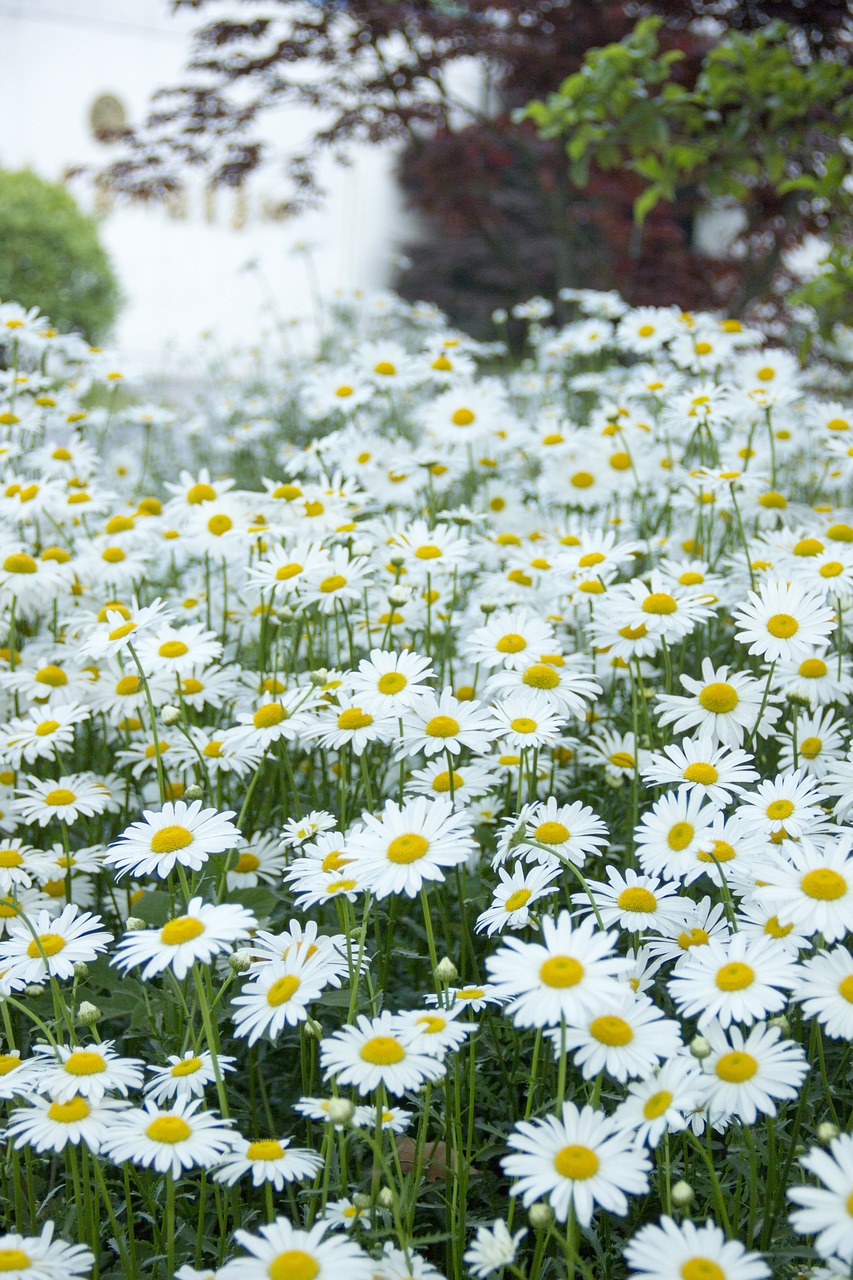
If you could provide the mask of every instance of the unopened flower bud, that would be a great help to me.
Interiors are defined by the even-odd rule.
[[[202,787],[194,783],[187,787],[183,798],[188,801],[193,801],[203,799],[204,795],[204,791]]]
[[[388,594],[388,600],[393,605],[403,605],[408,601],[410,593],[407,587],[397,586],[391,589]]]
[[[354,556],[367,556],[372,553],[374,545],[373,541],[369,538],[361,538],[353,541],[352,546],[352,552]]]
[[[491,319],[495,325],[502,325],[507,322],[508,316],[506,309],[502,308],[497,308],[492,312]]]
[[[823,1145],[827,1145],[832,1141],[839,1136],[840,1131],[839,1126],[831,1122],[823,1122],[818,1126],[816,1135],[818,1141]]]
[[[228,963],[233,972],[237,974],[246,972],[251,966],[252,961],[251,954],[247,949],[243,948],[235,951],[228,956]]]
[[[778,1028],[782,1035],[786,1037],[790,1035],[790,1023],[786,1015],[780,1014],[773,1017],[768,1020],[768,1026]]]
[[[496,603],[492,601],[482,601],[479,606],[481,612],[486,616],[488,616],[496,611],[497,607]]]
[[[182,713],[179,707],[172,705],[167,705],[161,708],[161,719],[164,725],[171,726],[179,722],[182,717]]]
[[[395,554],[389,558],[389,564],[395,568],[402,568],[405,564],[405,556],[399,554]]]
[[[132,916],[128,916],[125,922],[125,926],[128,931],[141,931],[146,929],[147,925],[146,921],[138,917]]]
[[[352,1119],[354,1112],[354,1105],[350,1099],[346,1098],[333,1098],[329,1102],[327,1112],[330,1123],[337,1125],[348,1125]]]
[[[73,974],[75,979],[82,981],[88,977],[89,973],[89,965],[84,961],[76,961],[73,966]]]
[[[382,1187],[379,1191],[377,1197],[377,1202],[379,1206],[385,1209],[391,1209],[394,1204],[394,1195],[392,1191],[389,1187]]]
[[[306,1019],[304,1026],[305,1034],[312,1038],[321,1039],[323,1035],[323,1028],[321,1023],[310,1017]]]
[[[444,956],[437,964],[434,971],[435,980],[442,985],[448,985],[455,982],[459,976],[457,968],[454,963],[448,956]]]
[[[102,1016],[100,1009],[95,1005],[87,1001],[83,1001],[79,1007],[77,1017],[78,1021],[85,1026],[94,1026],[99,1022]]]
[[[811,708],[812,704],[810,697],[796,692],[792,692],[787,695],[787,700],[791,706],[801,708]]]
[[[288,605],[281,605],[276,611],[276,617],[283,622],[289,622],[293,620],[296,615],[294,610]]]
[[[530,1206],[528,1213],[528,1218],[531,1225],[535,1230],[539,1230],[547,1228],[554,1219],[554,1214],[549,1204],[545,1202],[537,1202]]]
[[[30,998],[37,998],[42,994],[44,989],[41,985],[33,983],[34,984],[28,984],[24,989],[24,994]]]
[[[327,683],[329,674],[328,669],[320,667],[313,671],[309,675],[309,680],[312,686],[319,687]]]
[[[354,1192],[351,1198],[353,1206],[361,1211],[370,1208],[372,1202],[370,1196],[362,1192]]]
[[[693,1057],[700,1061],[705,1059],[711,1055],[712,1048],[708,1040],[704,1036],[698,1035],[690,1042],[689,1049]]]
[[[695,1197],[694,1191],[691,1185],[684,1180],[680,1180],[671,1187],[671,1200],[673,1205],[678,1208],[685,1208],[692,1202]]]

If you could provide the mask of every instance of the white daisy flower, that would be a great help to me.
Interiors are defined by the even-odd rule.
[[[799,1234],[815,1235],[814,1247],[822,1258],[839,1257],[847,1263],[846,1275],[853,1261],[853,1139],[850,1134],[841,1134],[830,1143],[828,1151],[813,1148],[801,1158],[801,1164],[822,1182],[822,1187],[798,1186],[788,1188],[788,1197],[799,1207],[790,1214],[791,1225]]]
[[[485,1280],[490,1274],[514,1263],[520,1243],[527,1233],[525,1227],[511,1235],[504,1219],[496,1219],[491,1226],[483,1225],[478,1228],[475,1236],[464,1256],[465,1261],[471,1274],[479,1280]]]
[[[212,1056],[208,1049],[196,1053],[189,1048],[182,1056],[170,1055],[167,1059],[167,1065],[163,1067],[149,1065],[148,1069],[154,1077],[144,1085],[145,1098],[158,1105],[173,1098],[184,1098],[203,1097],[205,1088],[216,1080]],[[234,1070],[235,1058],[219,1054],[217,1061],[221,1075]]]
[[[154,874],[164,879],[177,863],[194,871],[200,870],[211,854],[223,852],[241,843],[242,839],[239,831],[230,820],[236,815],[233,811],[218,812],[215,808],[202,808],[202,801],[196,800],[189,805],[180,799],[174,803],[165,803],[160,813],[144,810],[142,821],[132,823],[107,850],[105,864],[114,867],[118,878],[128,873],[138,877]]]
[[[791,662],[809,657],[817,647],[823,646],[836,627],[834,610],[827,607],[822,593],[808,592],[796,581],[789,583],[779,580],[765,580],[756,591],[750,591],[746,602],[733,610],[734,623],[742,628],[736,632],[736,639],[747,645],[749,654],[758,654],[770,662],[781,660]]]
[[[210,964],[215,956],[230,950],[235,942],[249,937],[257,922],[253,914],[242,906],[225,903],[218,905],[206,903],[198,896],[188,902],[186,912],[169,920],[159,929],[134,930],[126,933],[113,954],[111,964],[125,971],[143,965],[141,977],[146,980],[170,967],[180,981],[184,978],[195,963]]]
[[[232,1149],[215,1171],[214,1180],[232,1186],[247,1174],[251,1174],[252,1184],[257,1187],[269,1182],[279,1191],[283,1190],[285,1183],[312,1178],[323,1165],[322,1157],[310,1150],[290,1147],[290,1138],[250,1140],[234,1135]]]
[[[217,1271],[217,1280],[269,1280],[278,1276],[297,1275],[315,1280],[339,1280],[343,1275],[349,1280],[373,1280],[376,1264],[363,1250],[346,1236],[336,1235],[323,1239],[332,1224],[324,1220],[317,1222],[307,1231],[295,1228],[284,1217],[277,1217],[274,1222],[259,1228],[259,1235],[253,1235],[243,1230],[236,1231],[233,1238],[251,1255],[229,1261]]]
[[[466,861],[474,849],[471,827],[463,815],[456,813],[448,800],[441,798],[430,801],[422,796],[399,805],[391,800],[387,800],[379,819],[367,813],[362,815],[363,827],[350,835],[346,853],[352,857],[354,870],[379,900],[393,894],[404,894],[412,899],[427,882],[443,880],[445,868],[455,867]]]
[[[672,882],[665,883],[657,878],[641,875],[629,868],[622,873],[611,864],[605,867],[608,883],[588,880],[587,885],[594,898],[598,913],[605,928],[615,925],[626,931],[639,933],[649,929],[659,932],[669,927],[681,927],[693,905],[691,901],[680,897],[680,884]],[[572,894],[572,901],[582,916],[594,913],[588,892],[579,891]]]
[[[739,1242],[729,1240],[721,1229],[709,1221],[700,1226],[688,1220],[677,1224],[671,1217],[663,1216],[658,1224],[645,1225],[625,1246],[624,1255],[636,1280],[698,1280],[711,1277],[715,1280],[762,1280],[772,1274],[759,1253],[748,1251]]]
[[[836,840],[815,842],[805,838],[796,843],[785,840],[780,847],[780,859],[760,865],[757,871],[762,883],[755,889],[756,898],[780,920],[792,923],[810,937],[819,932],[827,942],[835,942],[853,930],[853,834],[844,834]]]
[[[546,1035],[551,1039],[555,1056],[559,1057],[564,1047],[570,1053],[585,1079],[592,1079],[601,1071],[621,1082],[647,1074],[663,1060],[674,1057],[682,1046],[679,1024],[665,1017],[662,1011],[648,998],[636,995],[627,987],[622,987],[617,995],[604,999],[593,1017],[589,1014],[581,1020],[571,1020],[566,1026],[547,1030]]]
[[[63,1101],[34,1095],[26,1097],[27,1105],[12,1112],[6,1130],[18,1150],[28,1145],[38,1152],[47,1151],[60,1152],[68,1145],[84,1145],[97,1155],[121,1115],[129,1105],[124,1100],[101,1097],[97,1102],[74,1093]]]
[[[75,965],[81,962],[91,963],[112,941],[112,934],[101,928],[101,916],[79,910],[78,906],[69,903],[55,918],[45,909],[25,922],[19,919],[9,923],[6,937],[0,940],[0,966],[7,981],[43,984],[50,976],[63,980],[73,978]]]
[[[32,1052],[37,1055],[32,1064],[38,1089],[49,1094],[52,1099],[63,1103],[75,1095],[80,1095],[94,1104],[98,1103],[107,1092],[115,1091],[126,1097],[130,1089],[140,1088],[143,1077],[143,1064],[141,1060],[123,1057],[113,1050],[113,1040],[76,1046],[37,1044]]]
[[[4,1273],[8,1280],[56,1280],[56,1276],[62,1276],[64,1280],[86,1280],[90,1275],[96,1259],[90,1250],[82,1244],[70,1244],[54,1237],[55,1223],[48,1220],[37,1237],[27,1237],[14,1233],[0,1234],[0,1255],[6,1263]]]
[[[700,1074],[697,1066],[688,1056],[673,1057],[661,1066],[660,1070],[641,1079],[629,1082],[627,1096],[614,1113],[615,1122],[632,1130],[638,1143],[645,1144],[655,1149],[666,1132],[681,1132],[687,1125],[687,1115],[700,1104]]]
[[[642,773],[644,781],[653,785],[677,785],[689,790],[696,790],[713,803],[721,806],[730,803],[733,796],[742,792],[745,784],[757,781],[759,774],[753,767],[754,757],[743,750],[714,744],[711,738],[685,739],[679,744],[668,744],[661,753],[653,753]]]
[[[176,1180],[185,1169],[199,1167],[208,1170],[220,1163],[222,1157],[231,1150],[235,1138],[227,1123],[214,1111],[199,1111],[202,1099],[177,1099],[169,1109],[162,1109],[148,1099],[140,1109],[132,1108],[118,1114],[102,1144],[102,1153],[118,1165],[128,1162],[155,1169],[159,1173],[170,1173]]]
[[[253,1045],[263,1034],[275,1038],[285,1026],[295,1026],[309,1017],[309,1003],[320,998],[327,983],[322,961],[311,955],[302,955],[297,949],[284,960],[265,963],[252,981],[244,983],[239,994],[232,1000],[235,1036],[248,1036],[248,1044]]]
[[[840,945],[828,951],[822,950],[804,960],[799,967],[798,980],[792,989],[792,998],[802,1005],[804,1015],[809,1018],[817,1018],[829,1037],[848,1041],[853,1040],[853,958],[847,946]]]
[[[386,1011],[373,1020],[359,1014],[356,1026],[345,1026],[320,1042],[320,1059],[325,1078],[334,1077],[339,1086],[354,1085],[362,1096],[383,1085],[391,1095],[399,1096],[409,1090],[419,1090],[426,1082],[441,1079],[445,1073],[444,1063],[430,1054],[409,1048],[403,1028],[395,1016]]]
[[[494,891],[492,906],[478,916],[475,927],[476,932],[486,932],[490,936],[506,928],[523,929],[530,921],[530,905],[558,891],[551,883],[560,873],[559,867],[537,866],[526,868],[519,862],[510,872],[503,867],[498,868],[501,883]]]
[[[709,1021],[715,1020],[725,1029],[733,1022],[750,1025],[768,1014],[779,1012],[787,1002],[786,992],[796,985],[799,970],[796,960],[772,938],[748,938],[738,932],[723,944],[711,939],[701,950],[692,949],[677,973],[667,982],[667,989],[682,1017],[697,1016],[700,1029]]]
[[[703,1034],[710,1044],[712,1053],[702,1061],[701,1093],[712,1127],[723,1130],[732,1117],[751,1127],[759,1114],[774,1116],[777,1110],[776,1102],[796,1097],[809,1068],[804,1051],[799,1044],[789,1040],[782,1041],[780,1029],[758,1021],[745,1036],[738,1026],[731,1025],[727,1036],[718,1023],[709,1022],[703,1026]]]
[[[658,718],[661,725],[673,725],[676,733],[698,729],[701,736],[732,747],[741,746],[747,734],[766,738],[782,712],[773,703],[772,697],[765,702],[765,684],[746,673],[732,672],[726,664],[716,668],[711,659],[706,657],[702,663],[700,680],[681,673],[679,678],[688,696],[659,694],[657,700],[659,707]]]
[[[55,819],[71,824],[80,816],[90,817],[105,812],[109,798],[103,787],[94,774],[83,773],[62,776],[56,780],[40,779],[28,774],[26,787],[17,789],[17,809],[25,822],[36,822],[42,828]]]

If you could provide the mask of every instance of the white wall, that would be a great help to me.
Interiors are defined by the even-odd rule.
[[[190,185],[186,220],[175,220],[163,207],[116,206],[102,217],[101,232],[128,301],[117,326],[116,343],[126,360],[144,369],[181,364],[180,348],[189,349],[201,331],[212,331],[223,346],[253,343],[270,327],[273,307],[280,318],[309,316],[312,308],[305,261],[293,249],[299,243],[311,243],[322,290],[383,287],[390,275],[395,253],[410,231],[391,177],[393,150],[386,148],[360,148],[349,169],[325,163],[322,171],[329,196],[320,210],[281,224],[263,218],[263,203],[285,193],[271,168],[258,174],[247,187],[244,226],[234,229],[237,194],[223,190],[216,194],[213,221],[209,221],[199,183]],[[0,0],[0,167],[30,167],[47,179],[60,181],[68,168],[80,163],[104,164],[115,150],[92,139],[88,111],[97,95],[112,92],[124,102],[131,124],[144,118],[152,90],[178,82],[190,46],[189,33],[208,13],[171,15],[168,0]],[[261,128],[278,155],[299,149],[308,133],[309,115],[290,110],[273,114]],[[70,186],[83,207],[91,207],[91,193],[79,180]]]

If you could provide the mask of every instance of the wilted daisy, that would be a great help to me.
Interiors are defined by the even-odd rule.
[[[625,1246],[624,1255],[633,1274],[639,1280],[698,1280],[701,1276],[717,1280],[763,1280],[772,1273],[760,1254],[746,1250],[738,1241],[729,1240],[721,1229],[709,1221],[700,1226],[689,1221],[678,1223],[664,1215],[658,1224],[646,1224]]]
[[[260,1235],[253,1235],[243,1230],[235,1231],[234,1240],[246,1250],[249,1256],[231,1260],[217,1271],[217,1280],[280,1280],[309,1280],[337,1280],[344,1275],[350,1280],[373,1280],[376,1263],[346,1236],[334,1235],[323,1239],[331,1224],[326,1221],[318,1221],[307,1231],[295,1228],[284,1217],[277,1217],[275,1222],[259,1228]]]
[[[827,1151],[814,1147],[799,1160],[807,1171],[819,1178],[823,1187],[798,1186],[788,1187],[788,1198],[801,1207],[794,1210],[790,1215],[791,1225],[799,1234],[815,1235],[814,1247],[822,1258],[839,1257],[850,1266],[853,1262],[853,1140],[850,1134],[842,1133],[831,1142]]]
[[[234,942],[248,937],[257,922],[253,914],[245,908],[236,904],[210,904],[197,897],[189,900],[185,913],[174,917],[159,929],[134,930],[126,933],[113,954],[112,964],[125,971],[143,965],[142,975],[143,981],[170,967],[178,979],[183,979],[195,963],[209,964],[215,956],[232,948]]]
[[[200,799],[188,805],[179,799],[174,803],[165,803],[160,813],[145,809],[142,821],[132,823],[108,850],[105,860],[106,865],[114,867],[118,878],[128,873],[135,876],[156,875],[164,879],[177,863],[194,871],[199,870],[211,854],[231,849],[241,842],[240,833],[230,820],[235,816],[233,811],[220,812],[211,808],[203,808]]]
[[[90,1249],[81,1244],[70,1244],[60,1239],[54,1239],[55,1222],[47,1221],[39,1236],[32,1237],[11,1233],[0,1235],[0,1257],[4,1262],[4,1272],[10,1280],[56,1280],[56,1276],[62,1276],[64,1280],[83,1280],[91,1274],[95,1259]]]
[[[446,1072],[441,1060],[422,1051],[410,1049],[399,1020],[386,1011],[372,1019],[358,1014],[357,1025],[347,1025],[320,1043],[320,1059],[325,1078],[334,1077],[338,1085],[354,1085],[362,1096],[383,1085],[390,1094],[398,1096],[409,1090],[419,1090],[426,1082],[441,1079]]]
[[[290,1147],[290,1138],[274,1139],[264,1138],[251,1141],[234,1134],[232,1141],[232,1149],[215,1171],[214,1180],[232,1186],[243,1177],[251,1173],[252,1184],[257,1187],[270,1182],[280,1192],[287,1182],[303,1180],[313,1177],[322,1166],[322,1158],[311,1150]]]
[[[518,1179],[511,1188],[510,1195],[521,1195],[525,1207],[540,1199],[547,1199],[560,1223],[567,1220],[570,1207],[581,1226],[590,1226],[596,1204],[607,1212],[623,1216],[628,1212],[628,1196],[641,1194],[648,1189],[649,1158],[634,1143],[633,1137],[627,1130],[619,1130],[612,1119],[588,1106],[580,1110],[572,1102],[565,1102],[560,1118],[549,1116],[542,1120],[520,1122],[507,1140],[512,1153],[502,1159],[502,1168],[509,1177]]]

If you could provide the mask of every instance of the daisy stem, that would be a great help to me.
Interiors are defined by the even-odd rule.
[[[173,1280],[175,1265],[175,1181],[170,1171],[165,1174],[165,1189],[166,1193],[165,1212],[166,1256],[166,1274],[167,1280]]]
[[[66,1148],[66,1168],[70,1173],[73,1190],[78,1241],[83,1244],[87,1239],[88,1216],[82,1198],[78,1155],[76,1145],[69,1143]]]
[[[350,947],[348,940],[348,957],[350,974],[351,994],[347,1022],[352,1024],[357,1005],[359,989],[371,903],[371,895],[366,892],[361,926],[359,931],[357,955],[354,967],[352,962]],[[349,932],[347,936],[349,941]]]
[[[366,805],[371,814],[375,809],[375,801],[371,784],[369,771],[366,757],[366,753],[362,752],[360,756],[360,766],[365,788]]]
[[[721,1185],[715,1171],[711,1149],[712,1136],[710,1125],[708,1123],[707,1130],[708,1150],[703,1144],[691,1131],[689,1136],[705,1165],[709,1175],[715,1207],[719,1222],[725,1231],[728,1238],[733,1239],[734,1237],[730,1220],[726,1208]]]
[[[751,750],[753,739],[757,733],[762,720],[769,696],[770,688],[776,664],[776,659],[771,664],[760,707],[758,716],[755,724],[747,736],[744,744],[747,750]]]
[[[752,1248],[754,1237],[754,1231],[759,1183],[759,1172],[757,1154],[752,1134],[748,1126],[742,1124],[741,1128],[747,1150],[750,1170],[748,1211],[746,1241],[747,1248]]]
[[[594,896],[581,872],[572,862],[565,858],[560,858],[564,866],[579,882],[589,898],[597,923],[602,932],[606,931],[599,909]],[[553,856],[562,857],[554,848],[545,845],[534,838],[529,838],[525,842],[542,849]]]
[[[166,786],[154,706],[149,684],[145,673],[133,644],[128,644],[128,650],[136,666],[145,694],[152,732],[161,808],[166,802]]]
[[[660,1200],[665,1214],[670,1217],[672,1212],[671,1189],[671,1161],[669,1139],[669,1131],[664,1134],[663,1142],[658,1149],[658,1159],[662,1167],[659,1174],[659,1182]]]
[[[749,551],[749,547],[739,507],[736,499],[734,481],[729,484],[739,537],[745,553],[750,582],[751,589],[755,591],[755,576]]]
[[[267,1223],[272,1223],[275,1219],[275,1211],[273,1197],[273,1189],[271,1181],[267,1179],[265,1183],[264,1193],[265,1197],[265,1203],[266,1219]]]
[[[429,901],[426,888],[422,886],[421,891],[421,899],[432,974],[437,994],[441,997],[440,984],[435,977],[438,961],[433,931],[431,914]]]
[[[210,1008],[205,983],[205,976],[209,979],[209,975],[202,971],[197,961],[193,966],[193,977],[206,1038],[211,1057],[220,1109],[223,1118],[228,1118],[229,1114],[227,1096],[218,1058],[220,1045],[218,1035],[210,1015]]]

